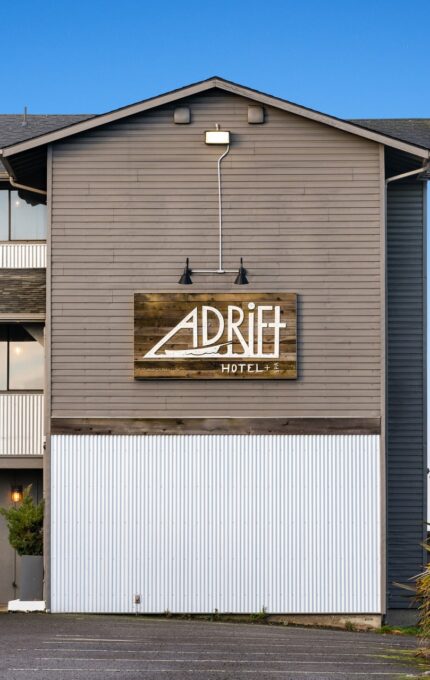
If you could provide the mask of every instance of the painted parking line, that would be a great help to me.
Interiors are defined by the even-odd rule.
[[[62,648],[57,650],[53,649],[52,651],[64,652],[97,653],[145,654],[155,654],[159,653],[168,654],[181,654],[185,655],[195,654],[194,650],[183,650],[153,649],[143,650],[131,649],[133,650],[109,648],[108,649],[98,648],[87,649],[73,648]],[[281,654],[281,652],[277,653],[269,650],[260,652],[254,651],[248,651],[241,649],[239,652],[235,649],[226,651],[235,652],[242,657],[247,655],[252,656],[263,656],[267,657]],[[333,655],[337,658],[348,657],[352,656],[357,658],[359,655],[355,652],[337,652]],[[225,654],[226,649],[201,651],[200,654]],[[370,653],[361,654],[361,656],[373,658],[381,650],[377,649]],[[328,656],[325,650],[311,653],[314,658],[322,656]],[[300,652],[295,651],[295,654],[301,654],[309,657],[309,646],[303,646],[306,651]],[[45,652],[50,651],[46,648],[33,648],[32,651],[38,652],[40,651]],[[23,649],[17,648],[17,651],[27,651],[27,648]],[[59,657],[48,657],[36,657],[39,658],[60,658]],[[284,648],[283,653],[292,651]],[[384,651],[391,651],[384,648]]]
[[[51,639],[42,641],[42,644],[62,644],[102,642],[143,645],[155,642],[160,643],[160,638],[130,639],[88,638],[84,637],[80,638],[70,638],[64,639]],[[177,639],[175,642],[182,645],[192,645],[197,646],[203,643],[206,645],[217,646],[225,644],[235,645],[239,642],[248,642],[250,646],[255,647],[260,646],[267,647],[267,642],[256,643],[248,638],[242,638],[230,637],[225,640],[219,639],[214,643],[213,638],[199,637],[197,641],[193,641]],[[312,639],[306,644],[296,643],[288,639],[274,638],[277,640],[282,640],[282,642],[272,643],[270,639],[270,647],[280,647],[287,649],[301,647],[309,650],[309,644],[314,645],[317,641]],[[363,641],[353,641],[354,648],[362,647],[366,649],[370,647],[381,648],[386,648],[388,641],[376,640],[371,642]],[[395,640],[389,642],[390,647],[402,647],[406,649],[411,648],[407,641],[403,642],[399,642]],[[338,649],[343,645],[335,644],[327,645],[324,641],[324,649],[329,648]],[[352,641],[345,641],[347,646]]]
[[[148,663],[213,663],[234,664],[238,665],[243,664],[280,664],[329,665],[333,665],[337,661],[323,660],[311,660],[293,659],[275,660],[271,659],[257,660],[227,659],[204,659],[198,658],[186,659],[172,658],[168,659],[162,658],[147,658],[137,659],[115,658],[116,662],[130,662],[144,661]],[[374,666],[387,666],[387,661],[360,661],[360,666],[365,666],[369,665]],[[48,657],[36,657],[36,661],[66,660],[64,656],[50,656]],[[67,660],[84,661],[104,661],[104,659],[93,659],[86,657],[78,657],[72,658],[68,657]],[[342,665],[357,665],[357,660],[352,661],[344,661]]]
[[[39,673],[44,672],[82,672],[87,674],[96,673],[153,673],[175,673],[178,669],[135,669],[113,668],[87,669],[89,668],[53,668],[40,667],[36,668],[10,668],[9,670],[15,672],[35,672]],[[389,676],[393,678],[404,676],[403,672],[384,671],[368,672],[364,673],[360,672],[350,671],[346,673],[343,671],[318,671],[319,677],[327,676],[329,678],[334,676],[342,678],[359,677],[366,678],[375,676],[379,677],[384,676]],[[292,676],[315,675],[315,671],[287,670],[264,670],[263,675],[273,675],[288,674],[288,678]],[[205,669],[204,673],[216,673],[220,674],[231,673],[231,669]],[[258,674],[262,677],[262,671],[241,669],[240,674]],[[201,673],[201,669],[181,669],[181,673]]]

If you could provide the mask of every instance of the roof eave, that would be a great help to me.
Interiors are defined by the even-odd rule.
[[[0,154],[5,157],[14,155],[21,152],[26,151],[37,146],[49,144],[103,125],[161,106],[186,97],[206,91],[215,87],[214,83],[216,79],[211,79],[164,94],[143,101],[123,108],[112,111],[52,132],[0,149]]]
[[[368,129],[349,122],[290,102],[222,79],[218,77],[214,77],[207,80],[166,93],[89,119],[31,139],[6,147],[0,150],[1,155],[5,158],[29,150],[38,146],[50,144],[87,131],[166,104],[216,88],[251,99],[258,102],[338,129],[345,132],[397,149],[424,159],[430,159],[430,150]]]

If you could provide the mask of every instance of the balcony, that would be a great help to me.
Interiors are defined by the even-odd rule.
[[[31,269],[46,268],[46,238],[47,230],[46,205],[34,204],[34,197],[21,192],[8,189],[0,189],[0,269]]]
[[[39,322],[0,323],[0,467],[22,467],[24,459],[38,457],[40,462],[34,462],[29,467],[40,467],[43,453],[44,423],[44,324]]]
[[[43,456],[44,427],[44,395],[40,393],[2,393],[0,397],[0,457],[12,457]]]
[[[33,269],[46,268],[46,243],[24,243],[2,242],[0,245],[0,269]]]

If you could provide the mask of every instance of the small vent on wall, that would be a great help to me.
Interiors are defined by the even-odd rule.
[[[174,110],[174,124],[189,124],[191,121],[191,115],[189,107],[179,107]]]
[[[264,123],[264,109],[262,106],[254,105],[248,105],[248,124],[260,124]]]

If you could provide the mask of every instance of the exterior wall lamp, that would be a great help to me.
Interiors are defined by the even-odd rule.
[[[236,278],[234,282],[237,285],[246,285],[248,284],[248,280],[246,274],[246,270],[243,265],[243,259],[241,256],[240,261],[240,265],[238,273]]]
[[[207,270],[192,270],[189,265],[189,258],[186,258],[186,263],[182,274],[178,282],[181,285],[191,285],[193,282],[191,277],[193,273],[238,273],[234,282],[237,285],[246,285],[249,283],[246,275],[247,271],[243,265],[243,259],[241,256],[240,261],[240,266],[238,270],[225,270],[221,272],[217,271]]]
[[[220,130],[219,124],[216,124],[216,130],[205,131],[205,143],[208,145],[226,145],[226,149],[217,161],[218,193],[219,221],[219,264],[218,269],[214,270],[208,269],[199,269],[191,270],[189,266],[189,258],[186,259],[186,264],[182,275],[179,280],[179,284],[184,285],[192,285],[191,275],[194,273],[213,273],[217,274],[236,273],[237,275],[234,283],[238,285],[247,285],[248,281],[242,258],[241,258],[239,270],[227,270],[223,268],[222,247],[222,201],[221,178],[221,162],[229,152],[230,148],[230,131]]]
[[[179,280],[179,284],[184,285],[190,285],[193,283],[191,277],[192,271],[189,266],[189,258],[186,258],[186,264],[184,268],[183,274],[181,276]]]
[[[11,499],[13,503],[18,503],[22,501],[23,499],[23,487],[19,485],[17,486],[12,486],[11,489]]]

